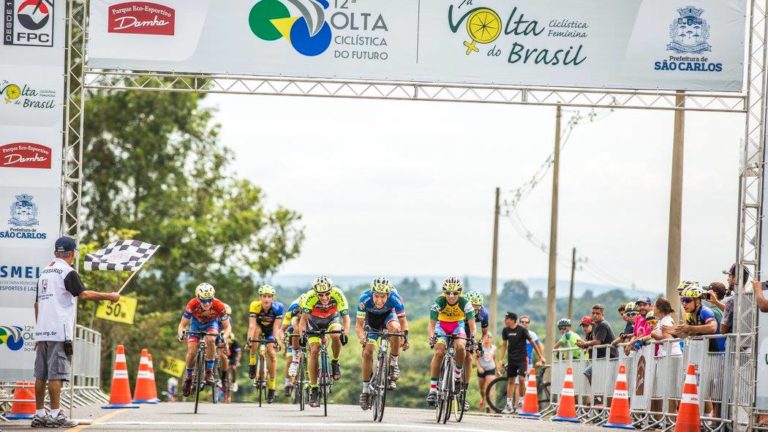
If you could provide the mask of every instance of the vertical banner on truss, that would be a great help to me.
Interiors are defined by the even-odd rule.
[[[2,37],[0,44],[0,176],[0,381],[28,380],[32,378],[34,359],[34,310],[37,279],[40,271],[52,257],[53,245],[60,231],[62,151],[64,116],[65,68],[65,28],[66,0],[4,0],[0,6]]]

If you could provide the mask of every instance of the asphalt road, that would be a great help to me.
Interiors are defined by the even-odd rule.
[[[467,414],[460,424],[451,419],[447,425],[436,424],[434,411],[422,409],[390,408],[386,410],[383,423],[374,423],[370,411],[362,411],[358,406],[334,405],[329,407],[329,417],[323,417],[321,408],[308,408],[301,413],[297,406],[278,404],[259,407],[254,404],[201,404],[197,415],[193,413],[193,403],[164,403],[155,405],[142,405],[140,409],[102,410],[97,407],[88,407],[76,410],[73,417],[77,419],[89,420],[92,424],[79,426],[69,430],[108,431],[138,430],[147,431],[195,430],[218,431],[253,430],[266,431],[392,431],[421,432],[445,430],[472,432],[504,430],[526,432],[546,431],[551,432],[572,432],[598,429],[591,426],[554,423],[546,421],[528,420],[502,416]],[[28,430],[29,421],[13,421],[8,423],[0,423],[0,430]]]

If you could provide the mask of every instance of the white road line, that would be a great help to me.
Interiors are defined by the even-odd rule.
[[[289,428],[297,426],[301,426],[301,424],[290,425],[285,422],[260,422],[256,421],[250,422],[179,422],[157,421],[120,421],[118,422],[107,422],[99,423],[99,426],[105,427],[112,426],[202,426],[207,425],[220,427],[225,426],[277,427],[280,428]],[[320,425],[324,428],[351,429],[357,430],[364,429],[390,429],[395,428],[403,430],[435,430],[446,431],[446,425],[416,425],[402,424],[372,423],[330,423],[324,422],[316,425]],[[486,432],[490,429],[481,429],[470,427],[462,427],[455,424],[450,424],[451,430],[457,430],[467,432]]]

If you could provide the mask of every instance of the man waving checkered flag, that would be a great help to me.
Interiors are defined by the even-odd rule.
[[[99,250],[91,254],[87,254],[84,261],[84,269],[87,271],[103,270],[122,271],[137,271],[154,253],[159,246],[147,243],[137,240],[120,240],[111,243],[105,248]]]

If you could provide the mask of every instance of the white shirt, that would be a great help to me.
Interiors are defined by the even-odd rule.
[[[679,342],[669,342],[660,344],[659,343],[658,356],[663,357],[667,355],[666,352],[665,347],[670,346],[671,356],[682,356],[682,353]],[[660,335],[663,334],[662,326],[670,327],[674,326],[674,321],[672,317],[668,315],[658,321],[652,332],[656,333]]]
[[[62,259],[56,258],[42,271],[37,287],[37,298],[38,312],[35,333],[35,341],[59,341],[72,340],[74,335],[74,325],[76,310],[77,296],[81,291],[74,294],[68,290],[65,284],[65,278],[75,270]]]

